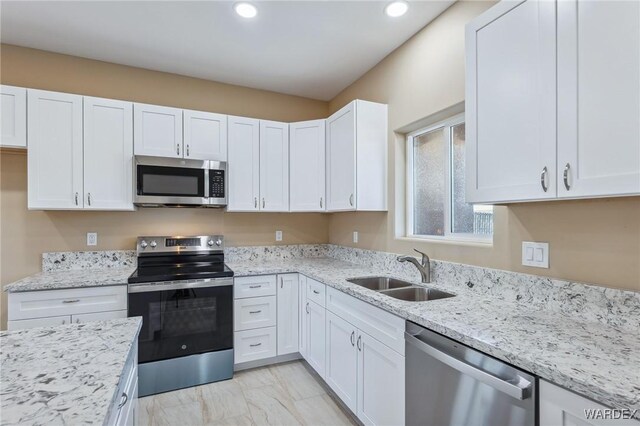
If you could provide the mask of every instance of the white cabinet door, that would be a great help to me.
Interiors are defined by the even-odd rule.
[[[299,344],[298,338],[299,328],[299,281],[298,274],[284,274],[278,276],[277,293],[277,354],[281,355],[298,352]]]
[[[258,199],[260,191],[260,151],[259,120],[248,118],[229,116],[228,121],[228,153],[229,193],[227,211],[259,211]]]
[[[468,24],[466,28],[466,172],[466,202],[505,202],[556,198],[556,57],[555,2],[527,0],[522,2],[501,2]]]
[[[166,157],[179,158],[183,158],[183,129],[182,110],[169,107],[135,103],[134,106],[134,149],[135,155],[142,155]]]
[[[355,155],[356,145],[356,113],[355,102],[351,102],[328,118],[326,124],[326,147],[327,157],[326,161],[327,195],[327,211],[347,211],[356,209],[356,159]]]
[[[51,327],[61,325],[66,325],[71,323],[71,316],[66,315],[66,316],[47,317],[41,318],[28,319],[20,320],[9,320],[7,323],[7,329],[10,331],[33,328],[40,327]]]
[[[325,377],[325,344],[325,319],[326,313],[325,308],[311,301],[307,301],[306,307],[307,321],[307,355],[306,360],[317,373],[323,378]]]
[[[83,209],[83,148],[82,137],[83,127],[82,96],[37,90],[28,90],[28,129],[29,141],[28,164],[28,208],[33,209]]]
[[[84,97],[84,209],[111,210],[133,210],[133,112],[132,103],[114,100],[88,97]]]
[[[27,148],[27,98],[27,91],[25,88],[2,85],[0,88],[0,96],[1,100],[0,109],[0,146],[8,147]]]
[[[287,123],[260,120],[260,162],[259,166],[260,172],[260,210],[264,211],[285,212],[289,211],[289,131]]]
[[[560,198],[640,194],[640,3],[636,1],[596,1],[568,0],[558,2],[558,154],[557,171],[559,179],[558,192]]]
[[[539,385],[539,421],[540,426],[603,426],[608,425],[631,426],[638,426],[637,420],[625,419],[608,420],[602,419],[586,419],[586,412],[595,413],[602,413],[609,408],[541,379]]]
[[[357,417],[366,425],[405,425],[405,358],[385,345],[365,333],[360,332],[357,343],[359,353],[358,366],[358,405]]]
[[[198,111],[183,110],[184,130],[184,158],[204,160],[227,161],[227,116],[225,115]]]
[[[72,315],[71,320],[74,323],[85,323],[93,321],[102,321],[114,319],[127,318],[127,310],[119,310],[117,311],[113,311],[101,312],[82,314]]]
[[[289,159],[290,171],[290,211],[294,212],[317,211],[326,211],[325,184],[325,126],[326,120],[315,120],[289,124],[290,134],[290,155]]]
[[[307,277],[303,275],[299,275],[299,316],[300,320],[299,331],[299,351],[302,357],[306,359],[307,358],[308,336],[308,318],[306,308],[307,300]]]
[[[356,342],[358,331],[356,327],[331,312],[326,311],[326,366],[325,381],[345,404],[355,413],[357,412],[357,371],[358,351],[356,346]]]

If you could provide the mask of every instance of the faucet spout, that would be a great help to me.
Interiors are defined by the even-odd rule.
[[[420,273],[422,283],[430,283],[431,281],[430,260],[429,256],[424,253],[415,249],[413,250],[417,252],[423,256],[420,262],[415,257],[409,256],[401,256],[397,257],[397,261],[402,262],[409,262],[413,264],[417,268]]]

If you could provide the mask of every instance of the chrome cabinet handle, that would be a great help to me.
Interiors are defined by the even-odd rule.
[[[263,196],[262,201],[262,208],[265,208],[265,199]]]
[[[75,323],[80,323],[80,320],[77,318],[75,321]]]
[[[254,208],[257,208],[257,197],[254,197]]]
[[[249,313],[251,314],[255,314],[263,312],[261,311],[263,310],[259,310],[255,311],[250,311]]]
[[[547,184],[546,183],[547,168],[546,166],[542,169],[541,178],[540,176],[541,181],[541,185],[544,192],[547,192],[548,188]]]
[[[283,288],[283,279],[284,278],[280,277],[281,288]]]
[[[352,331],[350,338],[350,343],[351,341],[352,346],[355,346],[355,331]]]
[[[320,208],[323,208],[323,197],[320,197]]]
[[[62,323],[61,325],[65,325],[66,323],[66,319],[65,321],[63,318]]]
[[[361,342],[362,338],[361,340],[361,336],[362,335],[358,336],[357,345],[358,350],[361,351],[362,351]]]
[[[309,302],[307,302],[306,305],[306,313],[309,314]]]
[[[76,192],[75,195],[75,204],[77,207],[78,203],[78,192]]]
[[[353,202],[353,196],[354,198],[353,194],[351,194],[349,200],[350,205],[352,206],[354,205]]]
[[[189,156],[190,154],[189,144],[187,144],[186,147],[186,156]]]
[[[316,294],[320,294],[320,292],[316,290],[313,290],[313,293]]]
[[[261,285],[252,285],[254,286],[250,286],[248,287],[253,289],[256,288],[261,288]]]
[[[261,346],[262,343],[259,343],[255,344],[250,344],[250,347],[256,347]]]
[[[563,175],[564,185],[567,191],[571,190],[570,189],[570,185],[568,180],[569,178],[570,165],[568,162],[565,166]]]
[[[118,408],[119,409],[121,408],[127,403],[128,399],[128,394],[127,396],[126,392],[123,392],[121,399],[120,405],[119,403]],[[122,399],[123,397],[124,399],[123,401]]]
[[[176,150],[178,156],[179,154],[180,156],[180,145],[178,144],[176,145],[177,151]]]
[[[91,195],[89,192],[87,195],[88,205],[91,206]]]
[[[63,303],[67,304],[72,303],[76,303],[80,301],[80,299],[73,299],[71,300],[63,300],[62,304]]]

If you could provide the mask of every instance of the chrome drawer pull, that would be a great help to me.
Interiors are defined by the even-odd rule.
[[[67,304],[72,303],[76,303],[80,301],[80,299],[74,299],[72,300],[63,300],[62,304],[63,303]]]
[[[255,344],[250,344],[250,347],[254,347],[261,346],[262,343],[259,343]]]
[[[118,406],[118,409],[122,408],[127,402],[128,400],[128,396],[124,391],[121,398],[121,402]],[[123,397],[124,399],[123,401],[122,399]]]
[[[256,285],[252,286],[250,286],[248,287],[253,289],[254,288],[261,288],[261,285]]]
[[[313,290],[313,293],[318,294],[320,294],[320,292],[316,290]]]
[[[251,314],[255,314],[263,312],[260,310],[256,311],[252,311],[248,312]]]

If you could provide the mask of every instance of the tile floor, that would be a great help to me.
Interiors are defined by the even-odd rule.
[[[336,426],[357,424],[343,411],[300,361],[287,363],[236,373],[234,379],[152,396],[139,399],[139,424],[143,426],[152,425],[174,425],[178,426],[207,425],[326,425]]]

